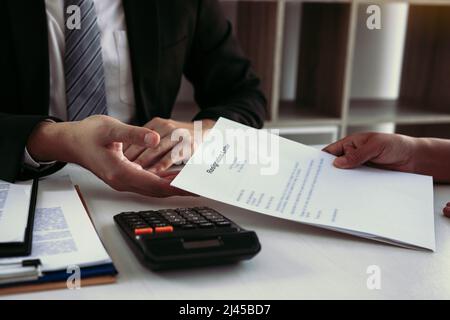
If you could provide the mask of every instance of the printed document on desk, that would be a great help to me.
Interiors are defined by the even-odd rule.
[[[32,181],[13,184],[2,181],[0,181],[0,243],[24,242],[25,236],[25,232],[27,227],[32,187]]]
[[[256,130],[226,119],[221,118],[171,184],[176,187],[209,198],[239,207],[276,217],[295,221],[406,247],[435,250],[433,195],[433,182],[431,177],[376,169],[364,167],[352,170],[337,169],[333,166],[334,156],[307,146],[280,137],[263,130]],[[262,157],[262,146],[271,140],[272,157]],[[256,136],[259,142],[247,143]],[[272,162],[262,161],[273,158]]]
[[[40,180],[39,190],[35,216],[32,255],[25,259],[41,259],[43,272],[64,270],[69,266],[88,267],[112,263],[91,222],[69,177],[52,177]],[[9,259],[0,259],[0,264],[12,263],[25,258],[11,258]]]

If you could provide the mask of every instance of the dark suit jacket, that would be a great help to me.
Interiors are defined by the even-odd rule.
[[[252,71],[249,60],[244,57],[232,34],[231,26],[224,17],[217,0],[123,0],[129,41],[138,121],[143,124],[155,117],[170,118],[183,73],[195,87],[195,97],[200,110],[195,119],[224,117],[256,127],[262,126],[266,111],[266,101],[259,88],[259,80]],[[48,118],[49,104],[49,61],[47,23],[44,0],[3,0],[0,4],[0,33],[2,42],[7,44],[0,51],[0,179],[11,181],[49,174],[61,168],[62,164],[53,167],[38,173],[23,167],[22,162],[25,145],[34,127],[41,121]]]

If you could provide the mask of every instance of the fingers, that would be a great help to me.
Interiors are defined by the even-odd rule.
[[[172,133],[176,128],[175,122],[170,120],[154,117],[150,122],[145,125],[145,127],[158,133],[160,137],[160,141],[168,137],[169,141]],[[145,163],[149,155],[149,152],[146,153],[146,155],[142,155],[146,150],[146,148],[139,145],[132,145],[125,149],[124,148],[124,153],[127,158],[131,161],[136,161],[141,156],[140,162]],[[159,152],[159,158],[166,152]]]
[[[151,171],[157,173],[164,171],[171,167],[176,161],[174,161],[173,157],[172,152],[168,152],[164,157],[162,157],[160,161],[159,161],[151,167],[148,169]]]
[[[335,166],[342,169],[348,169],[355,168],[378,157],[382,146],[376,139],[370,139],[373,135],[370,133],[359,133],[347,137],[336,142],[324,148],[323,151],[327,152],[338,157],[334,162]]]
[[[124,155],[131,161],[135,161],[146,149],[147,148],[137,145],[130,145],[126,150],[124,147]]]
[[[186,159],[181,152],[175,152],[178,150],[174,148],[169,151],[156,163],[148,170],[155,172],[156,173],[164,172],[175,164],[179,164]],[[183,144],[179,143],[180,148],[182,151],[182,145]]]
[[[341,156],[343,153],[344,152],[343,147],[344,142],[348,139],[346,138],[344,139],[342,139],[331,144],[323,149],[322,150],[322,151],[327,152],[333,155],[337,156]]]
[[[145,147],[153,147],[158,145],[160,138],[159,134],[147,128],[140,127],[129,125],[124,124],[120,122],[114,124],[110,130],[108,138],[110,141],[108,142],[121,142],[126,144],[130,144],[137,145]]]
[[[349,169],[358,167],[376,158],[380,153],[380,146],[375,143],[369,141],[365,144],[358,146],[347,144],[343,144],[344,154],[339,157],[334,161],[334,165],[339,168],[344,169]]]
[[[175,179],[181,171],[180,170],[176,171],[162,171],[156,174],[162,178],[166,179],[171,181]]]
[[[333,155],[338,156],[339,156],[343,155],[345,151],[344,148],[347,145],[355,146],[356,147],[365,144],[369,139],[371,135],[371,133],[358,133],[356,134],[350,135],[346,137],[331,144],[323,149],[322,150],[322,151],[327,152]]]
[[[176,122],[168,119],[163,119],[158,117],[154,117],[150,122],[145,125],[145,127],[157,132],[158,132],[161,137],[164,137],[171,134],[177,127]]]
[[[159,174],[159,173],[168,169],[174,165],[182,164],[182,163],[190,158],[195,147],[195,143],[190,135],[187,130],[180,138],[175,145],[171,145],[166,154],[149,169],[154,172]]]
[[[450,202],[448,203],[447,203],[445,208],[443,210],[444,215],[449,218],[450,218]]]
[[[140,165],[145,168],[147,168],[155,164],[160,159],[167,154],[171,155],[171,151],[174,146],[178,144],[178,141],[172,141],[170,137],[165,137],[167,138],[162,139],[158,146],[155,148],[150,148],[143,151],[134,161],[136,163]]]
[[[171,180],[163,178],[145,170],[126,159],[117,162],[115,170],[107,175],[105,182],[109,184],[113,188],[118,191],[132,192],[147,196],[164,198],[162,197],[179,196],[190,196],[191,194],[187,192],[171,186],[170,185]]]

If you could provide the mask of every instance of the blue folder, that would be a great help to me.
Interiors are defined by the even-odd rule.
[[[48,283],[58,283],[67,281],[67,279],[72,275],[64,270],[60,270],[62,271],[43,272],[42,276],[37,280],[18,282],[0,285],[0,290],[4,288],[18,287],[22,286],[37,285]],[[101,277],[106,276],[117,276],[118,272],[115,267],[112,263],[95,266],[80,268],[80,276],[81,280],[85,279]]]

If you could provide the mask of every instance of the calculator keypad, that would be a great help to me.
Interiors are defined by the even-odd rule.
[[[143,235],[169,233],[180,230],[210,229],[230,227],[233,226],[231,222],[215,210],[207,207],[198,207],[196,208],[189,208],[167,209],[155,211],[147,211],[123,213],[122,218],[126,225],[133,231],[135,235]]]

